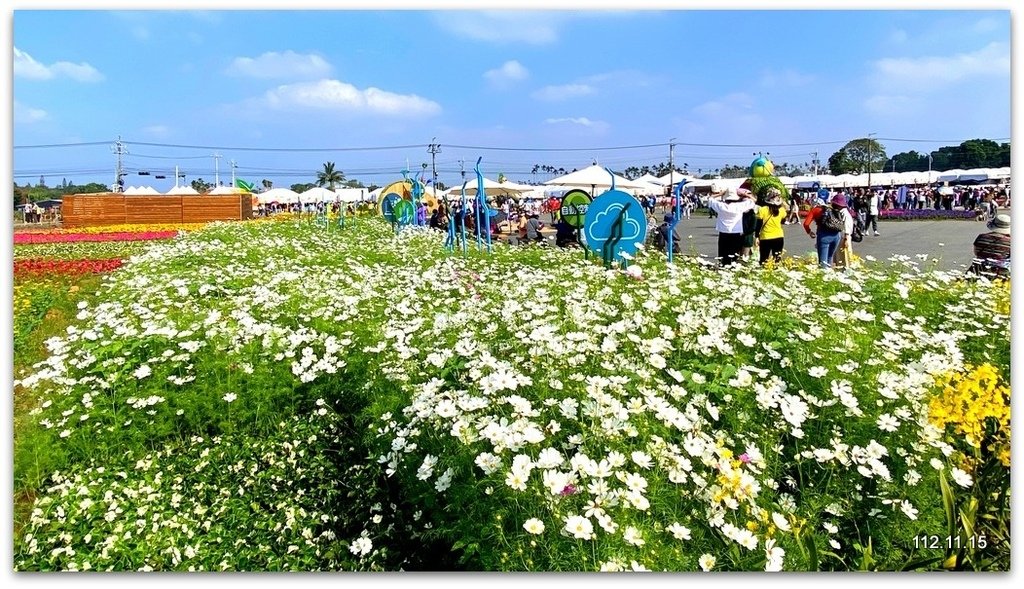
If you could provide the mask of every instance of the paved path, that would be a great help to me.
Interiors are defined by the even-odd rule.
[[[984,223],[974,221],[952,220],[879,221],[878,226],[880,236],[865,234],[863,242],[854,244],[854,253],[860,257],[871,256],[882,262],[894,254],[903,254],[913,257],[919,254],[928,254],[924,267],[933,259],[938,261],[937,268],[945,270],[965,269],[970,265],[973,254],[973,242],[979,233],[987,231]],[[715,219],[710,219],[703,213],[681,221],[679,227],[683,240],[683,255],[687,255],[695,249],[699,254],[710,257],[717,256],[718,235],[715,229]],[[806,255],[814,252],[814,240],[804,232],[802,225],[785,225],[785,247],[788,255]],[[553,245],[553,229],[546,228],[543,233],[549,236],[549,243]],[[656,217],[660,221],[664,213],[659,211]],[[545,214],[542,219],[545,223],[549,220]]]

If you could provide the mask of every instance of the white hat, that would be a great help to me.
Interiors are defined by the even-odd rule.
[[[1010,231],[1011,219],[1009,215],[1005,214],[999,214],[987,224],[988,228],[994,232],[1003,233],[1009,235]]]

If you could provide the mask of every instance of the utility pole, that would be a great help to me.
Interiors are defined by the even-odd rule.
[[[812,162],[814,174],[814,178],[818,176],[818,151],[812,153]]]
[[[215,164],[215,186],[220,186],[219,177],[219,160],[222,156],[215,152],[212,157],[214,158]]]
[[[437,186],[436,158],[436,154],[441,152],[441,148],[440,144],[436,143],[436,137],[434,137],[428,147],[428,151],[431,155],[432,159],[432,171],[434,191],[435,197],[438,189]]]
[[[235,185],[236,180],[235,175],[235,170],[237,166],[237,165],[236,161],[232,159],[231,161],[230,159],[231,171],[231,186],[234,187]]]
[[[671,195],[673,190],[674,182],[674,165],[673,161],[674,151],[674,142],[676,138],[670,138],[669,145],[669,161],[668,161],[670,170],[669,179],[669,194]]]
[[[872,192],[871,178],[872,158],[872,147],[873,141],[872,137],[877,133],[870,133],[867,135],[868,141],[867,145],[868,151],[867,165],[868,169],[868,186],[867,186],[869,194]]]
[[[123,192],[123,178],[124,174],[123,165],[123,156],[129,153],[127,149],[122,142],[119,135],[112,149],[116,156],[115,181],[112,187],[112,192],[119,193]]]

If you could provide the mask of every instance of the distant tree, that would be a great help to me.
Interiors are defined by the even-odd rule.
[[[298,183],[291,185],[290,189],[295,192],[300,194],[316,186],[316,184],[312,183]]]
[[[273,181],[266,179],[262,179],[261,184],[264,190],[268,190],[272,189],[273,185]]]
[[[213,185],[205,181],[201,178],[197,178],[190,183],[192,188],[201,194],[205,194],[209,192],[213,187]]]
[[[330,190],[334,190],[336,184],[339,184],[345,180],[344,174],[340,170],[336,170],[334,162],[326,162],[322,171],[318,172],[316,184],[319,186],[327,186]]]
[[[874,139],[863,138],[850,141],[842,148],[829,157],[829,168],[833,174],[857,173],[878,172],[882,171],[888,159],[886,155],[884,146]]]

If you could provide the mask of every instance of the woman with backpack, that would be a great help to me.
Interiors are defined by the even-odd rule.
[[[843,241],[843,237],[847,232],[848,222],[852,225],[853,219],[847,209],[847,201],[845,195],[839,194],[832,198],[830,204],[817,206],[811,209],[804,220],[803,227],[809,236],[816,239],[816,248],[820,268],[831,268],[836,254]],[[816,223],[817,232],[811,229],[812,221]]]

